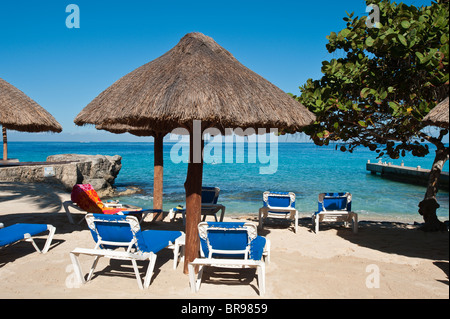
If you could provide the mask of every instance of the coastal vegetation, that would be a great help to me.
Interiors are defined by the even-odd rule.
[[[352,152],[357,146],[364,146],[377,153],[379,157],[387,156],[396,159],[410,151],[412,155],[422,157],[429,153],[428,143],[434,144],[437,150],[424,200],[419,205],[419,212],[424,218],[424,230],[447,229],[435,214],[439,205],[436,200],[438,178],[444,164],[449,158],[449,147],[443,143],[443,137],[448,134],[448,123],[440,128],[431,130],[423,119],[435,106],[449,96],[449,0],[436,0],[427,6],[417,7],[387,0],[378,1],[368,0],[365,5],[374,10],[367,16],[358,17],[353,13],[348,13],[344,20],[347,26],[338,32],[331,32],[328,37],[327,51],[335,56],[332,60],[322,62],[322,78],[316,80],[310,79],[300,87],[301,96],[293,96],[317,115],[317,120],[306,132],[317,145],[327,145],[332,141],[344,142],[340,147],[341,151]]]

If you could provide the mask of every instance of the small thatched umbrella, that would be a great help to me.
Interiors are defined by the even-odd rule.
[[[448,97],[442,101],[437,105],[424,117],[423,122],[427,123],[429,125],[433,125],[442,127],[447,128],[449,128],[449,97]]]
[[[28,132],[44,132],[49,131],[58,133],[62,131],[62,127],[54,118],[51,114],[17,88],[0,78],[0,124],[2,125],[3,137],[3,159],[7,161],[7,138],[6,129]]]
[[[122,124],[111,124],[109,125],[96,125],[96,128],[100,130],[105,130],[116,134],[129,133],[138,136],[154,136],[154,172],[153,195],[153,209],[158,210],[163,210],[163,138],[168,133],[164,132],[154,132],[151,128],[147,127],[133,127],[128,125]],[[162,217],[162,214],[159,216]]]
[[[160,57],[142,66],[121,78],[97,97],[78,114],[74,121],[78,125],[90,124],[103,125],[125,124],[134,127],[148,127],[155,131],[166,132],[181,126],[186,128],[190,134],[190,158],[185,186],[186,194],[186,242],[184,271],[187,272],[187,264],[198,256],[199,245],[197,226],[201,216],[202,158],[201,154],[203,147],[197,149],[195,145],[203,145],[203,141],[194,140],[194,120],[201,120],[202,128],[215,127],[223,132],[225,128],[280,128],[297,131],[316,120],[313,114],[287,94],[237,61],[230,53],[219,45],[211,38],[199,33],[189,33],[172,49]],[[201,158],[197,163],[196,158]]]

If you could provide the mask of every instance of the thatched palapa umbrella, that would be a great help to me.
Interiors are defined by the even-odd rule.
[[[62,127],[54,118],[51,114],[17,88],[0,78],[0,124],[2,125],[3,137],[3,160],[7,160],[7,136],[6,129],[28,132],[44,132],[49,131],[58,133],[62,131]]]
[[[424,122],[430,125],[441,126],[439,127],[449,128],[449,97],[448,97],[442,101],[437,105],[424,117],[423,122]]]
[[[123,124],[133,127],[146,127],[158,132],[167,132],[180,126],[186,128],[190,134],[190,158],[185,186],[186,194],[186,240],[184,272],[187,273],[187,264],[198,256],[199,242],[197,228],[201,215],[202,159],[202,148],[194,147],[203,144],[203,140],[194,140],[195,120],[201,120],[202,128],[215,127],[223,132],[225,128],[280,128],[297,131],[315,121],[315,116],[297,101],[271,83],[241,64],[226,50],[219,45],[211,38],[200,33],[189,33],[183,37],[176,46],[160,57],[142,66],[121,78],[98,96],[78,114],[74,122],[78,125],[90,124],[105,125]]]

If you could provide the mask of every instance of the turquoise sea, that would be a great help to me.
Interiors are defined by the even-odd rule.
[[[233,150],[234,157],[231,163],[225,163],[225,157],[231,150],[222,148],[222,157],[209,158],[209,163],[204,164],[203,186],[216,186],[221,189],[219,202],[226,206],[226,215],[257,214],[259,208],[262,204],[262,193],[267,190],[276,191],[293,191],[296,195],[296,206],[302,217],[310,216],[313,211],[317,209],[317,195],[322,192],[347,191],[353,194],[352,208],[359,214],[360,220],[371,219],[408,222],[424,222],[418,212],[418,204],[424,197],[425,187],[387,180],[366,171],[366,161],[377,162],[376,154],[362,147],[352,153],[337,151],[334,146],[320,147],[310,143],[278,143],[276,172],[272,174],[260,174],[260,167],[266,167],[270,164],[262,164],[256,155],[256,163],[247,163],[255,150],[245,147],[239,164],[237,157],[238,149]],[[143,193],[120,198],[124,202],[148,208],[152,208],[153,168],[153,143],[111,142],[93,143],[65,142],[8,142],[9,157],[18,158],[21,162],[30,161],[45,161],[47,156],[66,153],[87,154],[118,155],[122,156],[122,168],[116,182],[117,187],[137,186],[143,189]],[[184,205],[185,198],[183,185],[186,177],[187,163],[175,163],[171,158],[171,152],[178,148],[177,156],[186,159],[180,148],[181,144],[174,142],[164,142],[164,209],[169,209],[179,204]],[[409,155],[398,160],[385,158],[382,160],[399,165],[403,161],[405,166],[431,168],[434,157],[434,146],[430,144],[430,154],[422,158]],[[438,215],[441,220],[449,220],[449,191],[439,191],[437,200],[441,206],[438,210]],[[266,154],[271,154],[272,164],[275,152],[267,146]],[[448,172],[448,161],[443,169]],[[210,152],[216,156],[221,153]]]

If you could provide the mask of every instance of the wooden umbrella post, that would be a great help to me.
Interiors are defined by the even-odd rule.
[[[2,127],[3,143],[3,160],[6,161],[8,160],[8,155],[7,138],[7,134],[6,129],[3,125]]]
[[[153,197],[153,209],[158,209],[163,210],[163,141],[164,133],[154,133],[154,174]],[[157,220],[161,220],[164,216],[160,214]]]
[[[196,135],[193,128],[190,132],[190,158],[187,173],[187,177],[184,185],[186,193],[186,220],[185,231],[186,237],[185,250],[184,273],[188,275],[188,264],[198,257],[200,244],[198,233],[198,224],[201,220],[201,195],[202,185],[203,163],[203,158],[202,154],[204,145],[201,132]],[[194,140],[200,136],[201,142],[201,148],[194,148],[195,143],[200,141],[196,141]],[[195,156],[194,151],[201,152]],[[196,161],[193,159],[199,159],[198,155],[200,155],[200,160]]]

